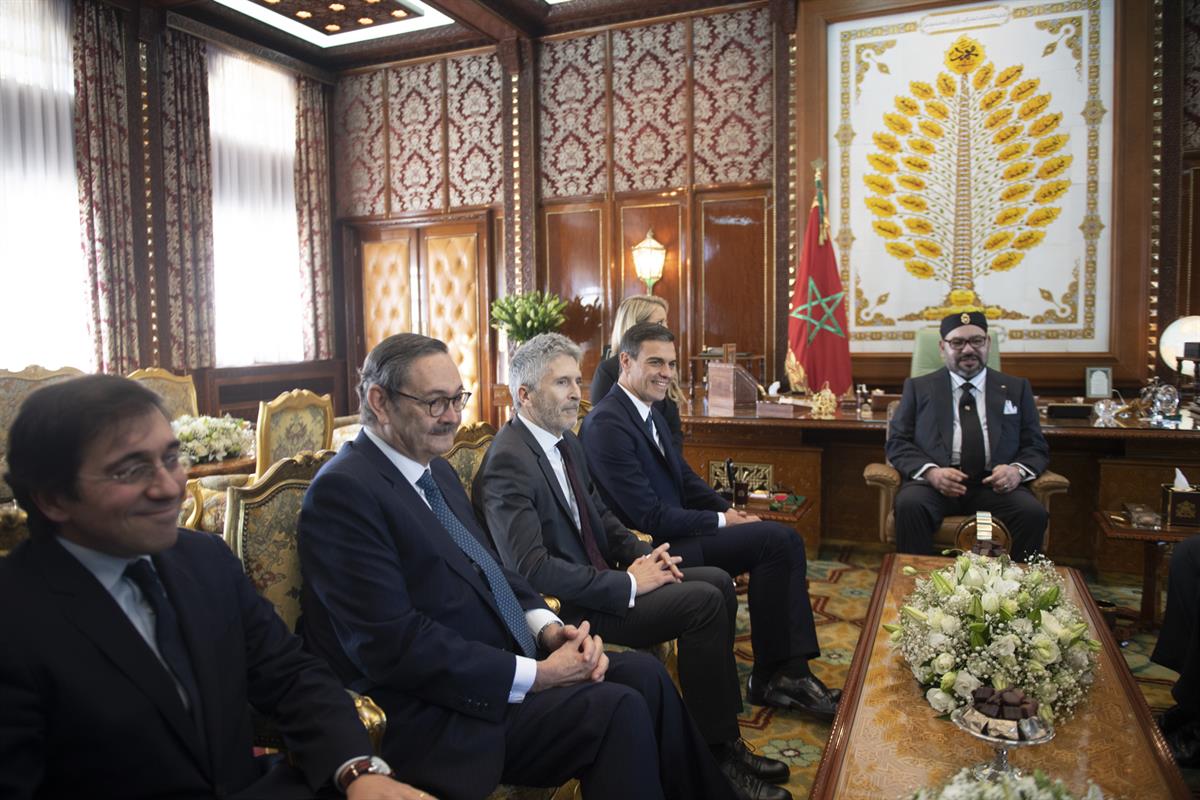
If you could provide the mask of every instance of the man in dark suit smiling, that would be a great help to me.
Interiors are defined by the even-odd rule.
[[[986,368],[990,344],[987,319],[981,312],[965,312],[946,316],[941,323],[940,351],[947,367],[917,378],[906,379],[898,408],[891,421],[886,450],[889,462],[901,473],[903,483],[895,501],[897,547],[900,552],[931,554],[933,537],[944,516],[989,511],[1005,523],[1013,535],[1012,558],[1022,561],[1041,548],[1048,512],[1027,487],[1048,466],[1048,448],[1040,428],[1038,413],[1029,381]]]

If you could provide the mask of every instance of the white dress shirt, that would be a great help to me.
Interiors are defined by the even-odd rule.
[[[557,437],[527,418],[524,414],[519,413],[520,422],[528,428],[540,446],[549,461],[568,504],[575,527],[581,531],[580,512],[565,469],[565,463],[556,444],[563,439],[561,435]],[[635,577],[626,571],[631,583],[628,607],[634,608],[637,593],[637,585]]]
[[[376,434],[368,427],[364,426],[363,431],[368,437],[397,468],[427,506],[429,502],[421,488],[417,485],[417,481],[423,476],[428,467],[417,462],[400,453]],[[516,665],[513,682],[508,699],[509,703],[521,703],[533,685],[537,672],[536,659],[514,654]],[[559,617],[547,609],[533,609],[525,612],[526,623],[535,639],[545,626],[552,623],[562,624]]]

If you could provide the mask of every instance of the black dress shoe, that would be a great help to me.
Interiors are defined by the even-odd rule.
[[[830,721],[834,718],[841,695],[840,689],[835,694],[824,685],[817,677],[812,675],[801,678],[794,678],[778,673],[760,689],[755,683],[752,675],[748,681],[747,688],[747,699],[753,704],[805,711],[823,720]]]
[[[1200,767],[1200,722],[1192,722],[1183,724],[1166,733],[1165,739],[1179,768],[1192,769]]]
[[[737,740],[721,747],[717,760],[723,764],[727,761],[733,761],[745,771],[765,782],[779,784],[786,783],[790,776],[790,770],[785,762],[760,755],[752,751],[742,739]]]
[[[784,788],[765,782],[753,774],[741,764],[736,757],[720,759],[720,768],[728,778],[738,800],[792,800],[792,795]]]

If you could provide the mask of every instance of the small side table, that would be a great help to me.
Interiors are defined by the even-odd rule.
[[[1158,568],[1165,546],[1179,542],[1200,533],[1200,528],[1164,525],[1159,529],[1151,529],[1134,527],[1125,522],[1117,512],[1095,511],[1094,518],[1107,539],[1141,541],[1144,548],[1144,563],[1141,605],[1138,617],[1138,627],[1144,630],[1157,629],[1159,616]]]

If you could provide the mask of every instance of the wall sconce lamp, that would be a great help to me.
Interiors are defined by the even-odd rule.
[[[653,286],[663,275],[666,252],[666,248],[654,238],[652,230],[648,230],[646,237],[632,248],[632,252],[636,275],[646,284],[647,294],[653,294]]]

